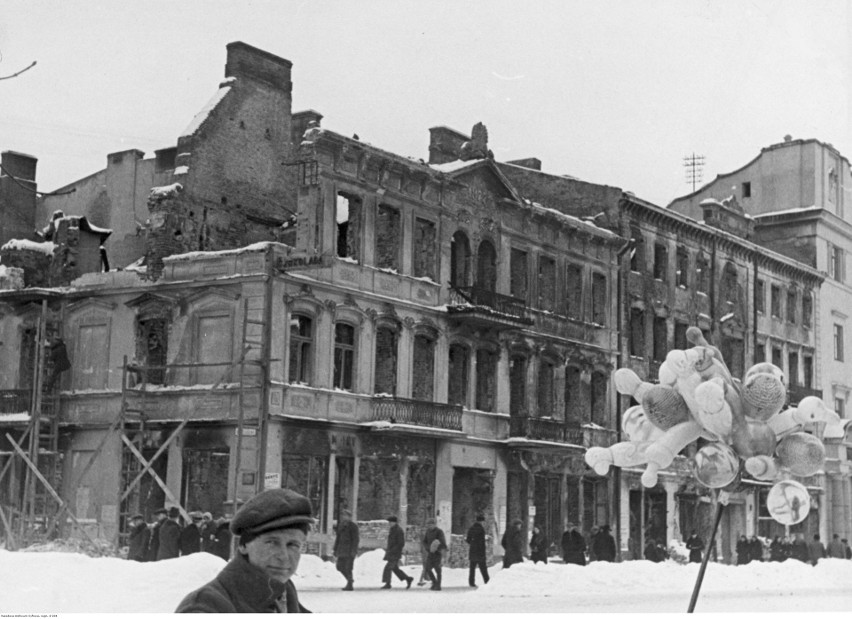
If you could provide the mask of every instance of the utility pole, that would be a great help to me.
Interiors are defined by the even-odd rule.
[[[687,183],[692,185],[692,191],[694,192],[698,183],[702,182],[702,172],[705,160],[704,155],[697,155],[693,152],[691,156],[685,156],[683,159],[683,165],[686,170],[686,179]]]

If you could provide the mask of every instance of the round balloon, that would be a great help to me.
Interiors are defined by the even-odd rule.
[[[697,481],[708,488],[723,488],[735,480],[739,471],[739,459],[736,453],[726,444],[719,441],[702,446],[696,453],[693,459],[693,472]]]
[[[767,496],[766,504],[769,512],[773,519],[782,524],[791,525],[799,523],[807,517],[810,507],[810,497],[807,490],[801,483],[791,480],[785,480],[777,483],[771,488]]]
[[[783,465],[788,468],[795,475],[805,477],[813,475],[823,467],[825,462],[825,448],[820,439],[805,432],[796,432],[785,437],[778,445],[777,454]]]

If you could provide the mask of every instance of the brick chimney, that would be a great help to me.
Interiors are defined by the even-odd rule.
[[[37,158],[29,155],[12,151],[3,151],[0,155],[0,162],[3,168],[0,172],[0,246],[12,239],[34,239],[37,196],[36,172]]]
[[[225,69],[225,78],[232,77],[253,79],[289,93],[292,89],[291,74],[292,62],[241,42],[233,42],[226,45],[227,57]]]

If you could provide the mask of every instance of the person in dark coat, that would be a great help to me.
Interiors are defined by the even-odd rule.
[[[785,536],[781,542],[781,551],[782,561],[783,561],[792,557],[792,540],[789,536]]]
[[[180,541],[181,527],[178,521],[180,516],[180,512],[178,508],[173,506],[168,510],[168,517],[162,524],[159,531],[159,545],[157,555],[157,560],[169,559],[178,557],[180,553]]]
[[[660,544],[655,540],[649,537],[644,549],[644,558],[655,563],[662,562],[665,560],[665,554],[661,551]]]
[[[798,560],[806,563],[809,562],[809,558],[808,545],[805,541],[802,533],[797,533],[792,543],[791,553],[791,557]]]
[[[156,520],[151,530],[148,546],[147,557],[147,561],[153,562],[157,560],[159,547],[159,532],[163,522],[167,519],[167,511],[163,508],[158,508],[154,513]]]
[[[299,565],[302,550],[313,522],[311,505],[308,498],[291,490],[278,488],[262,492],[246,502],[233,518],[230,525],[231,532],[239,537],[238,552],[214,579],[186,596],[177,607],[176,613],[269,613],[273,612],[310,613],[299,601],[297,591],[291,580]]]
[[[819,560],[820,559],[826,557],[826,549],[820,540],[820,536],[818,534],[814,534],[813,541],[807,544],[808,555],[809,561],[812,565],[816,566]]]
[[[201,551],[213,554],[212,548],[218,526],[214,520],[210,512],[204,512],[202,515],[202,521],[200,526],[201,542]]]
[[[563,559],[566,564],[570,563],[580,565],[586,565],[585,557],[586,543],[581,534],[574,523],[568,523],[566,531],[563,534],[561,540]]]
[[[70,369],[72,365],[68,356],[67,348],[62,338],[55,336],[49,345],[48,352],[48,358],[52,368],[51,373],[46,382],[46,390],[52,390],[60,374]]]
[[[201,530],[202,514],[199,512],[190,512],[190,522],[181,530],[180,539],[180,555],[184,556],[196,553],[201,551]]]
[[[358,525],[351,520],[351,513],[347,510],[341,510],[333,549],[333,553],[336,558],[336,568],[348,581],[343,591],[352,591],[354,580],[353,574],[354,562],[360,542]]]
[[[485,517],[480,514],[476,516],[476,520],[467,531],[466,540],[469,546],[469,586],[475,587],[475,571],[478,566],[485,585],[489,580],[489,576],[486,561],[486,534],[483,524]]]
[[[230,521],[224,518],[220,518],[216,521],[217,527],[213,539],[211,542],[209,552],[222,558],[227,561],[230,559],[232,536],[229,529]]]
[[[427,529],[425,533],[421,544],[422,548],[426,554],[426,563],[425,567],[427,578],[432,581],[431,590],[441,590],[443,552],[448,548],[443,530],[437,526],[435,519],[430,518],[427,522]]]
[[[144,518],[141,514],[133,516],[129,537],[129,545],[127,559],[142,562],[147,561],[147,554],[150,535],[150,531]]]
[[[530,558],[534,564],[541,560],[546,565],[548,561],[547,558],[548,542],[546,537],[537,524],[533,529],[533,534],[530,540]]]
[[[749,563],[751,559],[750,554],[750,549],[748,540],[745,535],[740,535],[740,536],[736,543],[737,565],[744,565]]]
[[[598,561],[614,562],[616,557],[617,552],[615,540],[611,534],[609,525],[605,524],[600,527],[597,534],[592,541],[594,553]]]
[[[383,585],[382,589],[391,589],[391,575],[394,574],[402,581],[406,582],[406,589],[410,588],[413,581],[413,577],[409,577],[399,568],[399,562],[402,556],[405,544],[405,536],[396,516],[391,516],[387,518],[391,525],[388,534],[386,551],[384,557],[385,565],[382,576]]]
[[[760,539],[759,539],[753,534],[749,540],[749,545],[750,549],[749,554],[752,561],[763,562],[763,545]]]
[[[779,562],[783,561],[784,557],[783,555],[782,540],[781,536],[775,536],[772,541],[769,548],[769,560],[772,562]]]
[[[503,567],[508,568],[514,564],[523,562],[523,557],[524,543],[522,529],[522,521],[516,518],[505,531],[501,541],[501,544],[504,549]]]
[[[686,539],[686,547],[689,551],[689,563],[701,563],[703,557],[704,541],[698,535],[696,531],[692,531],[691,535]]]

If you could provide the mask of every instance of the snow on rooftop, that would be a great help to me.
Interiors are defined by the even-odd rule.
[[[229,250],[213,251],[197,251],[167,256],[163,258],[164,262],[170,262],[192,260],[207,257],[215,257],[233,255],[261,251],[272,245],[287,246],[283,244],[269,241],[264,241],[238,248]]]
[[[165,197],[177,194],[183,190],[183,186],[179,183],[174,183],[169,185],[163,186],[152,187],[150,193],[150,197]]]
[[[756,214],[752,217],[757,219],[782,215],[800,213],[820,211],[823,207],[811,205],[813,206],[795,208]]]
[[[46,255],[53,255],[56,245],[52,242],[48,241],[44,242],[35,242],[24,239],[12,239],[3,245],[0,249],[7,250],[28,250],[42,253]]]
[[[594,222],[572,216],[552,208],[546,207],[536,202],[525,199],[524,202],[534,210],[541,213],[545,213],[563,221],[593,228],[610,236],[614,236],[614,233],[609,230],[597,226]]]
[[[218,90],[208,102],[195,116],[190,123],[181,134],[180,137],[186,137],[194,135],[213,111],[230,91],[233,78],[224,80]]]
[[[477,164],[481,162],[481,159],[474,159],[467,161],[457,160],[440,164],[429,164],[430,167],[440,172],[449,173],[457,171]]]

